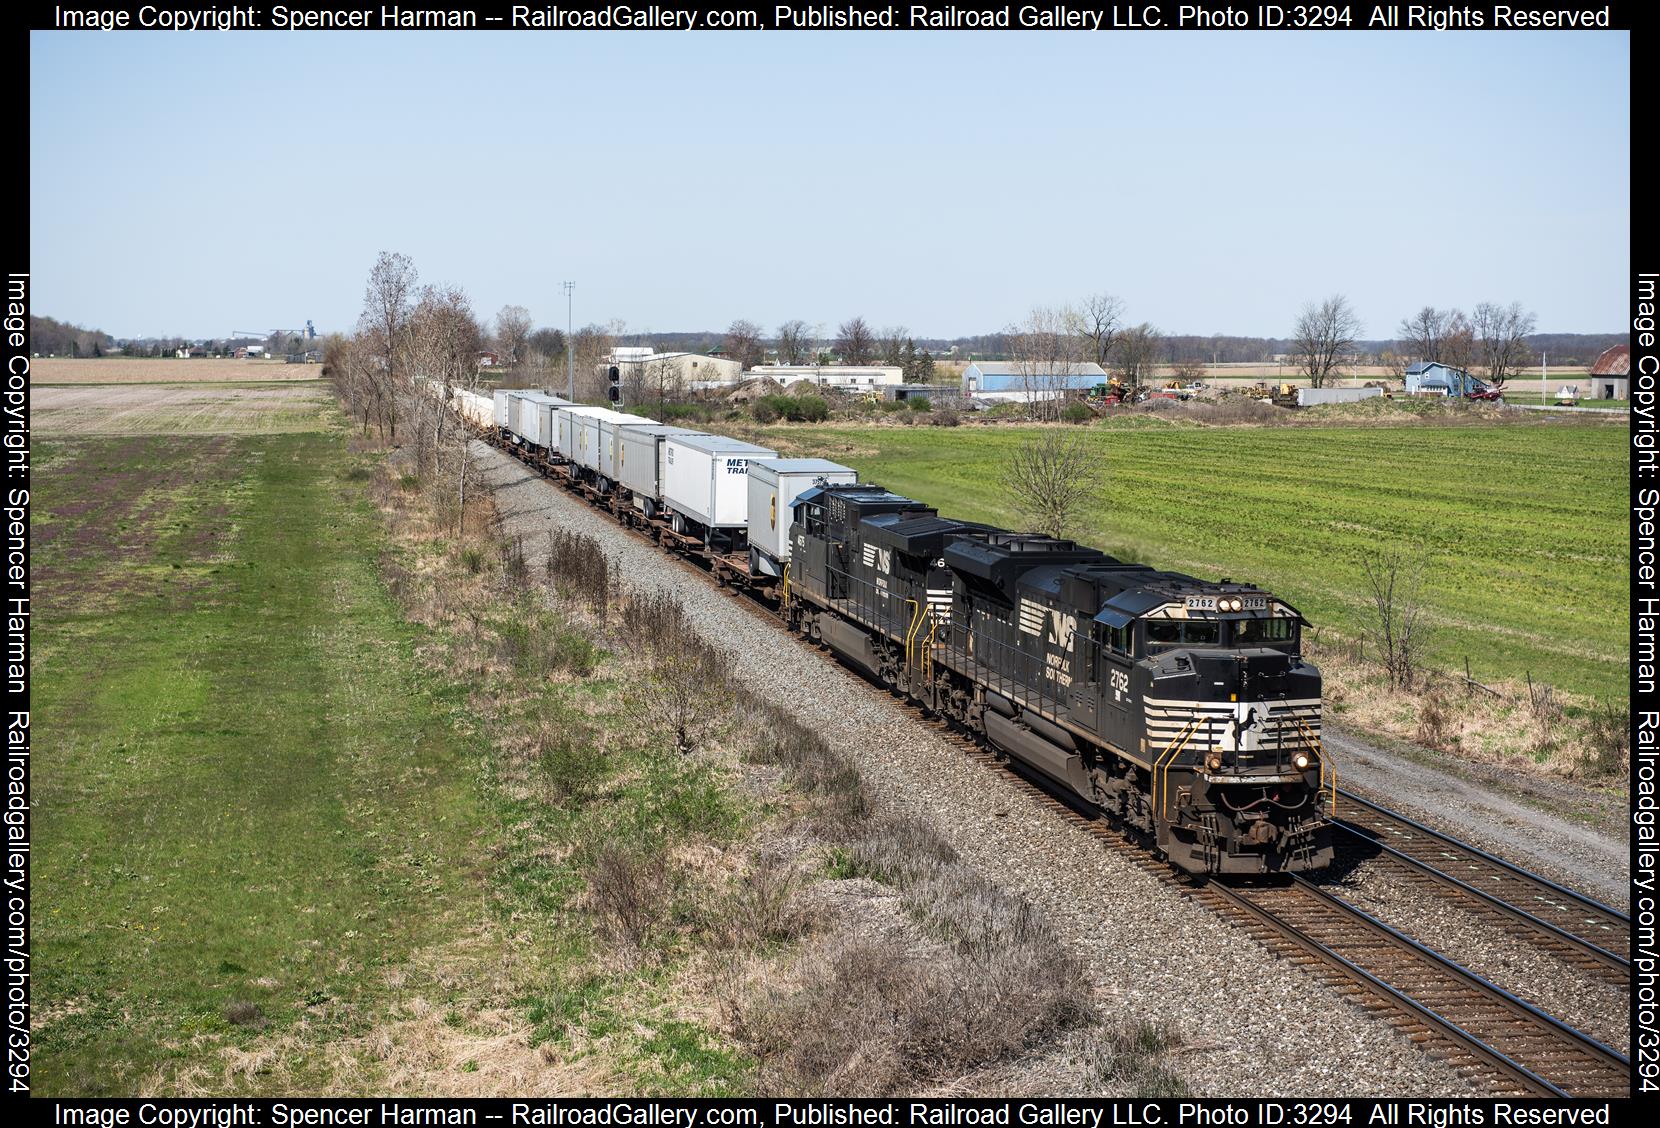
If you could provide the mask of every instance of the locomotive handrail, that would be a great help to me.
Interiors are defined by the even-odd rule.
[[[1154,768],[1154,808],[1157,815],[1164,816],[1168,795],[1167,777],[1169,765],[1185,746],[1200,722],[1201,717],[1195,716],[1170,742],[1155,761]]]
[[[791,591],[790,586],[790,563],[785,563],[782,570],[780,604],[780,610],[787,610],[790,604]]]
[[[921,605],[917,599],[907,598],[904,602],[913,609],[910,623],[905,636],[905,662],[907,675],[914,663],[914,639],[921,621]]]

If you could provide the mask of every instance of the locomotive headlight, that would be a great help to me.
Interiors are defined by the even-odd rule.
[[[1220,770],[1223,765],[1223,760],[1220,754],[1216,753],[1212,753],[1207,759],[1206,763],[1209,770],[1214,771]]]
[[[1292,761],[1296,769],[1300,770],[1306,770],[1313,761],[1307,752],[1299,751],[1293,755]]]
[[[1231,600],[1230,610],[1237,612],[1241,611],[1243,607],[1242,599],[1235,598]]]

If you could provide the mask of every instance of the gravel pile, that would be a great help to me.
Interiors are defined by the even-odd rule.
[[[561,526],[592,535],[621,562],[628,583],[673,594],[713,642],[736,653],[738,678],[788,708],[860,766],[883,813],[915,817],[934,827],[969,865],[995,883],[1030,900],[1086,963],[1104,1012],[1168,1023],[1186,1044],[1170,1061],[1196,1094],[1223,1096],[1317,1095],[1467,1096],[1472,1090],[1458,1075],[1288,964],[1273,960],[1253,941],[1106,849],[1088,835],[934,735],[900,704],[884,700],[852,675],[789,639],[711,582],[667,561],[658,550],[504,455],[479,442],[473,446],[495,495],[506,533],[521,537],[535,575],[548,531]]]
[[[1520,940],[1499,942],[1495,924],[1471,914],[1439,894],[1408,883],[1388,865],[1363,862],[1340,880],[1327,884],[1331,891],[1491,982],[1622,1053],[1630,1050],[1630,991],[1622,991],[1530,943]]]

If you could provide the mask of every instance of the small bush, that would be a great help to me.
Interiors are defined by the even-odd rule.
[[[1431,690],[1420,697],[1416,738],[1426,748],[1441,750],[1448,748],[1450,731],[1455,722],[1450,707],[1439,690]]]
[[[646,948],[670,916],[671,885],[664,856],[618,840],[609,840],[598,848],[588,869],[590,903],[607,932],[615,938],[637,949]]]
[[[883,400],[878,403],[879,410],[885,413],[896,413],[905,410],[906,405],[904,401],[896,400]]]
[[[1597,703],[1586,719],[1585,745],[1588,769],[1595,775],[1622,777],[1630,773],[1630,709],[1610,700]]]
[[[931,411],[930,416],[930,423],[935,426],[956,427],[961,423],[961,419],[957,411],[949,407],[942,407]]]
[[[467,572],[474,575],[480,574],[485,568],[485,554],[481,548],[470,546],[461,550],[460,557],[460,562]]]
[[[795,885],[791,873],[778,857],[768,854],[758,859],[750,871],[735,881],[725,894],[715,900],[707,914],[705,928],[718,945],[729,948],[751,949],[796,939],[809,927],[810,919],[794,899]]]
[[[1063,421],[1072,424],[1083,424],[1089,422],[1093,417],[1093,413],[1086,405],[1079,403],[1071,403],[1062,408],[1061,417]]]
[[[556,724],[543,723],[530,754],[537,777],[554,799],[561,802],[586,796],[609,773],[609,759],[586,724],[573,717],[568,717]]]
[[[750,405],[750,412],[755,421],[762,424],[769,424],[775,422],[780,416],[780,411],[773,403],[768,402],[775,397],[760,397]]]
[[[932,404],[930,399],[925,396],[913,396],[904,401],[908,406],[910,410],[917,412],[929,412],[932,408]]]

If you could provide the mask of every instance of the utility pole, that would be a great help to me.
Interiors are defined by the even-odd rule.
[[[574,339],[572,329],[572,296],[575,285],[574,281],[565,281],[561,285],[567,297],[567,331],[566,342],[568,385],[567,390],[567,398],[574,402],[575,398],[574,383]]]

